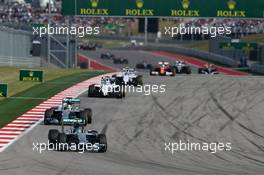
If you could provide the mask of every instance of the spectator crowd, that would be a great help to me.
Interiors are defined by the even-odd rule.
[[[37,23],[44,24],[48,22],[48,5],[45,7],[33,7],[31,3],[26,3],[10,2],[8,3],[0,3],[0,24],[6,23],[17,24],[39,24]],[[100,17],[87,18],[85,17],[73,17],[75,18],[65,17],[61,16],[60,11],[60,3],[56,3],[51,6],[52,16],[53,16],[51,21],[54,23],[65,25],[70,19],[74,25],[86,27],[87,26],[98,26],[104,30],[107,25],[111,24],[111,26],[118,26],[111,29],[117,30],[125,26],[129,26],[136,20],[132,19],[122,18]],[[189,19],[184,21],[185,25],[201,27],[202,26],[207,26],[220,27],[231,26],[234,33],[264,33],[264,20],[235,19]],[[179,19],[165,19],[173,23]]]

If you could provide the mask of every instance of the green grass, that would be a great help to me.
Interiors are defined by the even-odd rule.
[[[206,51],[208,52],[209,48],[209,41],[192,41],[191,43],[183,44],[181,46],[189,48],[191,48],[199,50]]]
[[[101,40],[99,41],[98,42],[98,43],[102,43],[103,47],[109,49],[118,48],[123,47],[128,45],[130,43],[123,41],[117,41],[119,40],[113,41],[105,41]]]
[[[1,79],[0,79],[2,83],[8,83],[9,89],[9,96],[16,94],[25,90],[36,85],[40,84],[41,83],[23,82],[19,81],[19,70],[22,68],[10,67],[0,67],[0,75]],[[57,69],[53,68],[55,69],[42,69],[44,72],[44,81],[47,81],[58,78],[62,76],[65,76],[78,73],[87,72],[87,70],[75,69]]]
[[[40,84],[38,84],[25,90],[14,95],[10,98],[3,99],[0,103],[0,128],[8,123],[12,121],[27,111],[31,109],[42,102],[58,93],[63,90],[77,83],[98,75],[103,73],[104,72],[94,71],[75,71],[77,72],[73,73],[54,79],[45,82]],[[50,72],[51,76],[49,77],[56,77],[59,75],[55,75],[55,72]],[[29,98],[17,98],[15,97],[31,97]]]

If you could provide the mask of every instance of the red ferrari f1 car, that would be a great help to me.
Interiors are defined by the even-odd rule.
[[[165,76],[175,76],[176,74],[175,68],[172,66],[167,62],[159,62],[159,64],[158,65],[151,68],[150,71],[150,75],[152,76],[156,75]]]

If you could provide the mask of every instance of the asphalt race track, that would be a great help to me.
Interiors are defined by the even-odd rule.
[[[263,118],[264,94],[264,82],[262,77],[241,77],[220,75],[214,76],[194,75],[178,75],[174,77],[150,77],[144,73],[144,84],[166,84],[166,93],[154,93],[148,96],[141,93],[130,93],[123,99],[88,98],[86,93],[81,95],[82,105],[93,109],[93,124],[87,128],[99,130],[106,133],[108,142],[108,151],[104,153],[87,153],[47,151],[41,154],[33,150],[32,142],[47,142],[48,129],[58,127],[39,125],[24,136],[2,153],[0,157],[0,175],[19,175],[23,174],[32,175],[88,175],[123,175],[127,174],[136,175],[233,175],[262,175],[264,171],[264,122]],[[209,151],[175,151],[174,154],[165,150],[165,142],[179,142],[180,140],[194,142],[232,142],[232,151],[220,151],[214,154]],[[137,62],[144,53],[130,51],[129,63]],[[149,54],[144,56],[149,59]]]
[[[118,57],[122,57],[128,59],[129,65],[130,66],[135,68],[137,63],[142,63],[140,62],[145,61],[148,63],[152,64],[153,66],[157,65],[159,61],[166,61],[172,64],[174,63],[172,60],[168,59],[168,58],[142,51],[121,50],[120,50],[111,50],[110,52],[114,54],[114,55]],[[81,51],[82,54],[86,55],[95,60],[101,63],[120,69],[128,65],[125,64],[113,64],[113,61],[110,59],[101,59],[100,57],[101,53],[105,53],[110,50],[100,49],[97,51]],[[192,67],[192,71],[193,73],[197,73],[198,71],[198,69],[194,67]],[[139,70],[137,71],[141,71],[148,72],[150,71]]]

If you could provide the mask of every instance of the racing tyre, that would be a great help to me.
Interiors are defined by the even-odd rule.
[[[82,120],[85,127],[88,123],[88,119],[89,121],[88,116],[86,111],[80,111],[80,117]],[[91,118],[89,119],[91,120]],[[90,122],[91,122],[92,121],[90,121]]]
[[[126,95],[126,93],[124,89],[122,92],[122,96],[125,97]]]
[[[87,117],[87,121],[86,119],[87,124],[91,124],[92,122],[92,109],[88,108],[86,109],[85,109]]]
[[[135,86],[139,86],[138,85],[142,86],[143,84],[143,79],[142,75],[141,75],[137,76],[137,77],[135,81]]]
[[[91,116],[92,118],[93,112],[92,114],[92,109],[90,108],[86,108],[85,111],[87,112],[87,116]]]
[[[152,65],[150,64],[148,64],[147,67],[147,69],[152,69]]]
[[[59,143],[63,143],[64,144],[59,144],[59,146],[58,150],[61,151],[67,151],[65,148],[65,144],[67,144],[67,137],[65,133],[59,133],[58,137],[58,141]]]
[[[100,134],[98,135],[99,141],[100,144],[104,144],[106,146],[101,148],[100,147],[99,152],[106,152],[107,150],[107,142],[106,135],[104,134]]]
[[[50,124],[49,121],[50,117],[51,119],[53,114],[53,109],[48,109],[45,111],[44,118],[44,125],[46,125]]]
[[[61,143],[66,143],[67,141],[67,137],[65,133],[59,133],[58,136],[58,142]]]
[[[188,67],[186,69],[186,74],[191,74],[191,69],[192,68]]]
[[[103,59],[105,59],[107,57],[103,54],[101,54],[100,58]]]
[[[171,68],[173,69],[170,71],[172,71],[172,75],[170,76],[175,76],[176,75],[176,71],[175,68]]]
[[[143,69],[144,66],[141,64],[136,64],[136,69]]]
[[[116,99],[117,98],[121,98],[119,99],[123,98],[123,92],[121,91],[117,92],[115,94]]]
[[[67,142],[69,145],[72,144],[78,145],[79,141],[78,136],[74,134],[69,134],[67,137]]]
[[[123,77],[116,77],[115,80],[116,85],[124,85]]]
[[[59,131],[55,129],[51,129],[50,131],[49,129],[48,139],[50,143],[56,143],[58,139],[59,135]]]
[[[88,89],[88,97],[94,97],[95,95],[95,86],[94,85],[90,85]]]
[[[87,116],[87,124],[91,124],[92,122],[92,116]]]
[[[198,74],[202,74],[203,70],[203,68],[199,68],[198,70]]]

